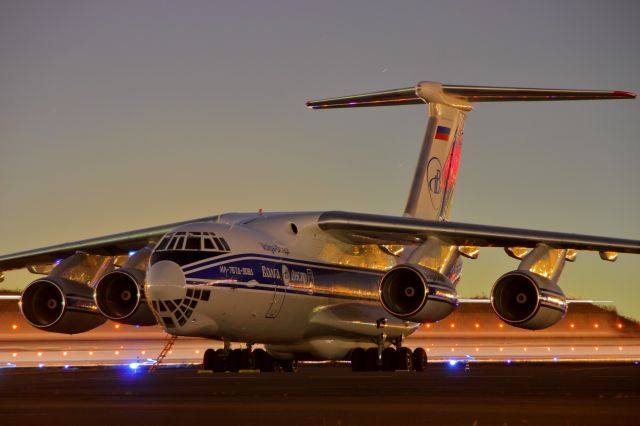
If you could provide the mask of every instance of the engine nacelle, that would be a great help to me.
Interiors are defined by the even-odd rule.
[[[42,330],[68,334],[80,333],[93,329],[106,322],[106,318],[100,314],[93,301],[93,292],[91,288],[81,283],[58,277],[47,277],[32,282],[23,291],[19,305],[23,316],[31,325]]]
[[[95,303],[102,314],[109,319],[125,324],[146,326],[155,325],[157,322],[147,302],[143,291],[144,279],[144,272],[137,269],[123,267],[107,274],[100,279],[95,288],[94,297]]]
[[[414,322],[433,322],[441,320],[450,314],[457,306],[457,293],[455,287],[449,279],[440,273],[418,265],[410,264],[403,264],[393,268],[386,273],[380,283],[379,294],[382,305],[390,313],[398,318]]]
[[[523,270],[516,270],[505,274],[498,279],[491,290],[491,305],[498,317],[508,324],[516,327],[533,330],[546,328],[558,322],[565,315],[567,308],[566,297],[557,284],[550,280],[532,272]]]

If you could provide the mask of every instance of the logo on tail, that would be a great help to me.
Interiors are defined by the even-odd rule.
[[[427,164],[427,170],[426,179],[431,203],[433,207],[441,217],[446,216],[452,200],[453,191],[455,187],[460,160],[461,146],[463,132],[460,126],[455,133],[455,138],[449,150],[444,166],[439,158],[435,156],[431,157]],[[445,136],[443,129],[450,130],[443,126],[438,126],[436,133],[436,140],[439,135]],[[450,132],[446,132],[447,139]]]

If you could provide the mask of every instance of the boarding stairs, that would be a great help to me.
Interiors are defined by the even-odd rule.
[[[170,351],[178,337],[179,336],[167,333],[164,340],[164,346],[162,350],[156,359],[154,364],[152,364],[147,373],[154,373],[158,367]]]

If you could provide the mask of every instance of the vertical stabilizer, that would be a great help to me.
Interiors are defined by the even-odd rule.
[[[445,95],[439,83],[423,82],[416,87],[416,94],[427,103],[428,117],[428,123],[405,210],[406,216],[432,220],[446,220],[450,217],[461,152],[466,112],[471,111],[471,106],[468,102]]]
[[[324,109],[402,105],[427,104],[428,114],[428,123],[405,210],[405,216],[431,220],[449,220],[460,159],[466,113],[472,110],[472,103],[482,102],[535,101],[592,100],[609,99],[633,99],[636,95],[630,92],[620,91],[557,89],[454,85],[448,85],[432,82],[422,82],[413,87],[310,101],[305,105],[314,109]]]

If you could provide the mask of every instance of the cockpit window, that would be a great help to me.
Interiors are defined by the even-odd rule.
[[[214,245],[213,239],[207,236],[204,238],[203,239],[203,248],[206,250],[215,250],[216,248],[215,243]]]
[[[165,236],[158,245],[156,249],[157,250],[165,250],[171,238],[170,236]]]
[[[199,233],[189,233],[189,235],[186,242],[185,249],[188,250],[200,250],[201,248],[201,234]]]
[[[176,250],[183,250],[184,244],[184,235],[176,235],[175,240],[175,242],[171,245],[171,249]]]
[[[230,248],[226,241],[212,232],[175,232],[166,234],[156,247],[154,252],[171,251],[197,251],[226,252],[230,252]]]

